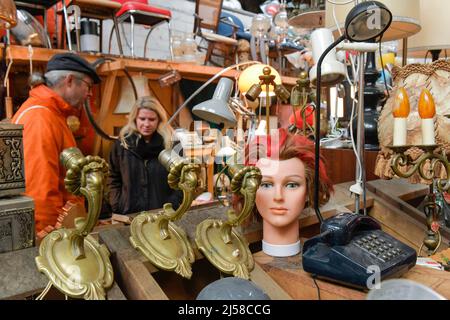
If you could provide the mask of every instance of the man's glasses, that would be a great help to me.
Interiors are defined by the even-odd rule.
[[[88,87],[89,91],[91,91],[93,86],[93,84],[87,81],[82,79],[77,79],[85,83]]]

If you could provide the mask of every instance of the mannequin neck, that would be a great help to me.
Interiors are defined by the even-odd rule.
[[[262,249],[264,253],[270,256],[279,257],[284,257],[293,256],[299,254],[301,250],[301,245],[300,240],[294,243],[285,245],[276,245],[268,243],[263,240],[262,243]]]
[[[295,221],[288,225],[284,226],[275,226],[263,220],[263,240],[267,243],[277,245],[289,245],[295,243],[299,240],[299,222],[297,218]]]

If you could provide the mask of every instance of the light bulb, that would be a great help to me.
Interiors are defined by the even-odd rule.
[[[428,89],[424,88],[421,93],[419,98],[418,109],[419,114],[421,118],[422,140],[422,144],[427,145],[435,145],[434,117],[436,113],[435,105],[433,97]]]
[[[399,89],[399,92],[395,98],[394,103],[393,114],[394,118],[407,118],[410,112],[410,106],[409,101],[406,90],[403,87]]]
[[[421,92],[419,100],[418,107],[419,114],[422,119],[430,119],[434,117],[436,112],[435,109],[435,105],[434,100],[429,90],[425,88]]]
[[[393,140],[393,145],[395,146],[406,145],[407,129],[407,118],[410,112],[410,106],[408,96],[406,91],[402,86],[397,94],[394,101],[393,114],[394,119]]]

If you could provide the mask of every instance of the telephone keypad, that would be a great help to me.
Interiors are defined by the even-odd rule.
[[[386,262],[397,256],[403,252],[398,248],[394,248],[393,244],[390,243],[385,240],[380,238],[376,235],[372,234],[373,235],[366,235],[359,239],[356,239],[355,244],[360,247],[364,249],[376,257]]]

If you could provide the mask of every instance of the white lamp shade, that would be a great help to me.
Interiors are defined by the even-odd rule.
[[[326,28],[321,28],[313,31],[311,35],[311,40],[313,52],[313,57],[315,64],[311,69],[309,73],[310,80],[313,85],[316,85],[317,75],[317,64],[321,55],[334,41],[331,30]],[[345,76],[345,68],[344,64],[336,60],[336,50],[334,47],[325,57],[321,66],[321,84],[326,85],[333,85],[343,80]]]
[[[119,80],[120,85],[120,89],[119,100],[113,114],[129,114],[134,105],[136,101],[136,98],[134,94],[133,88],[131,83],[127,77],[120,77]],[[142,75],[137,75],[132,77],[138,96],[138,98],[146,96],[151,96],[150,89],[148,83],[148,78]]]
[[[420,0],[377,0],[385,5],[392,12],[392,22],[390,26],[383,35],[382,41],[388,41],[402,39],[413,35],[420,31],[421,27],[420,16]],[[339,34],[338,28],[335,20],[333,16],[333,6],[338,25],[343,35],[344,32],[345,20],[348,13],[354,6],[354,2],[344,5],[335,5],[326,1],[325,20],[325,26],[333,31],[334,36],[337,38]]]
[[[221,78],[219,81],[214,93],[212,99],[208,100],[197,105],[192,109],[192,113],[202,119],[216,124],[223,124],[228,127],[232,127],[236,125],[237,121],[234,114],[228,105],[228,100],[230,97],[233,86],[233,81],[227,78]]]
[[[408,39],[407,46],[408,49],[407,56],[413,58],[424,58],[428,50],[442,49],[441,56],[445,56],[445,50],[450,48],[450,22],[448,10],[445,9],[448,7],[449,2],[445,0],[420,0],[420,5],[421,9],[420,14],[420,19],[422,28],[419,32]]]
[[[278,72],[273,67],[263,64],[256,64],[246,68],[240,75],[238,82],[239,91],[244,95],[249,90],[251,86],[260,82],[259,76],[263,75],[263,71],[264,67],[269,67],[271,70],[271,75],[275,75],[274,82],[278,85],[282,84],[281,78]],[[261,97],[266,95],[266,85],[261,85],[262,90],[260,96]],[[275,95],[273,86],[269,86],[269,94],[271,97]]]

